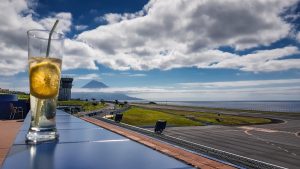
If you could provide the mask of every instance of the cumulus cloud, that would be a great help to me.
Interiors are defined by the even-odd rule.
[[[233,0],[228,1],[206,0],[202,1],[194,0],[166,0],[162,1],[156,0],[151,0],[142,10],[135,13],[115,14],[107,14],[100,18],[107,21],[108,25],[103,25],[93,30],[86,31],[78,35],[77,39],[87,44],[93,49],[98,51],[95,59],[98,63],[106,65],[114,69],[121,70],[127,70],[131,69],[138,70],[161,69],[168,69],[184,67],[213,68],[223,67],[239,69],[245,71],[272,71],[287,70],[295,67],[295,62],[299,62],[298,59],[292,60],[278,60],[278,59],[295,53],[296,47],[285,47],[277,49],[272,52],[287,50],[282,52],[275,57],[264,56],[263,54],[270,54],[266,51],[263,53],[255,52],[251,54],[242,56],[218,50],[219,47],[226,46],[230,46],[236,50],[242,50],[262,46],[267,46],[287,36],[294,26],[285,21],[280,16],[287,8],[292,6],[297,2],[293,0],[284,1],[278,0],[268,0],[264,1],[258,0],[247,1]],[[228,63],[236,59],[243,62],[230,67]],[[254,59],[251,65],[246,63],[249,59],[257,57],[262,59]],[[257,70],[255,66],[259,67]]]
[[[27,68],[27,42],[26,31],[30,29],[47,29],[51,24],[53,25],[55,18],[59,18],[61,21],[59,28],[62,31],[68,31],[70,27],[71,23],[71,14],[67,13],[58,13],[48,18],[44,18],[40,20],[34,20],[32,16],[33,12],[30,6],[32,3],[31,1],[27,2],[23,0],[3,0],[0,4],[0,61],[0,75],[4,76],[8,76],[16,74],[20,72],[24,72]]]
[[[115,76],[117,74],[113,73],[101,73],[101,75],[106,76]]]
[[[17,1],[11,1],[5,0],[0,3],[0,40],[1,38],[0,47],[0,68],[1,72],[0,75],[12,75],[17,73],[21,71],[25,71],[27,54],[26,49],[27,42],[26,39],[26,30],[33,27],[37,28],[41,28],[41,25],[32,20],[31,11],[29,10],[26,2],[21,0]],[[29,13],[25,16],[21,16],[20,13]]]
[[[115,87],[96,89],[91,89],[75,88],[71,90],[74,92],[88,92],[96,93],[94,92],[115,93],[122,93],[130,95],[135,97],[152,100],[168,100],[177,101],[175,100],[184,101],[184,100],[191,101],[198,101],[202,100],[207,101],[212,100],[210,101],[222,100],[226,101],[233,100],[257,100],[258,95],[260,100],[300,100],[300,89],[299,85],[300,79],[278,79],[276,80],[261,80],[243,81],[227,82],[229,81],[221,82],[207,82],[203,83],[199,82],[191,83],[183,83],[172,85],[168,87],[147,86],[141,87]]]
[[[280,16],[288,8],[295,4],[297,0],[230,0],[226,1],[210,0],[150,0],[140,12],[117,14],[112,13],[97,17],[108,23],[92,30],[88,30],[81,33],[74,39],[66,39],[65,54],[63,65],[63,70],[80,68],[89,69],[97,69],[96,62],[117,70],[141,70],[160,69],[165,70],[184,67],[213,68],[231,68],[246,71],[265,72],[285,70],[296,68],[299,63],[299,58],[285,59],[289,55],[298,54],[299,48],[290,46],[262,51],[255,51],[246,55],[241,55],[219,50],[222,46],[229,46],[238,51],[263,46],[267,46],[289,35],[293,28],[292,23],[288,23]],[[49,29],[57,18],[61,20],[58,28],[64,32],[70,31],[72,20],[71,14],[65,12],[57,13],[41,19],[33,19],[33,11],[25,0],[4,0],[0,5],[0,63],[1,75],[12,75],[26,70],[26,29]],[[76,25],[75,29],[84,29],[85,25]]]
[[[184,88],[225,88],[232,87],[236,88],[243,87],[250,87],[263,86],[282,85],[286,85],[290,84],[295,85],[300,83],[300,79],[280,79],[276,80],[260,80],[242,81],[234,81],[216,82],[205,82],[183,83],[179,83],[180,86]]]
[[[18,91],[29,92],[28,86],[29,82],[28,77],[24,77],[8,76],[0,76],[0,88],[5,89],[13,90],[14,91]]]
[[[139,74],[131,74],[127,76],[134,77],[143,77],[148,76],[146,74],[142,74],[138,73]]]
[[[56,29],[63,32],[69,32],[71,27],[72,21],[72,17],[71,13],[63,12],[59,13],[58,13],[43,19],[39,21],[38,21],[45,29],[50,30],[52,29],[53,25],[58,18],[59,20],[59,24],[58,24]]]
[[[145,93],[158,93],[173,92],[177,92],[180,90],[174,91],[173,91],[166,89],[162,88],[146,87],[111,87],[107,88],[92,89],[84,88],[75,88],[71,90],[74,92],[85,92],[89,93],[90,92],[95,93],[99,92],[110,93],[123,93],[128,94]]]
[[[110,24],[116,23],[121,21],[122,19],[122,15],[118,14],[108,13],[110,14],[105,14],[105,16],[101,19],[104,20],[105,20]]]
[[[255,51],[251,54],[243,55],[239,57],[234,57],[226,59],[225,59],[221,62],[211,65],[210,68],[238,68],[241,70],[245,71],[262,72],[266,72],[277,71],[286,70],[294,68],[298,68],[300,67],[296,66],[300,64],[300,59],[282,59],[286,56],[299,54],[300,52],[298,48],[294,46],[288,46],[286,47],[281,48],[266,50],[261,50]]]
[[[91,73],[93,74],[88,74],[76,76],[75,79],[82,80],[101,80],[101,76],[100,78],[99,74]]]
[[[300,42],[300,32],[298,32],[296,36],[296,40],[297,40],[299,44]]]
[[[79,31],[84,30],[89,27],[86,25],[77,25],[76,24],[75,29]]]
[[[97,51],[86,44],[85,43],[69,39],[66,39],[65,42],[65,48],[63,60],[63,69],[67,70],[68,69],[84,68],[87,69],[98,69],[94,61],[97,55]]]
[[[128,20],[136,18],[144,15],[145,14],[144,12],[146,11],[138,11],[140,12],[132,13],[126,13],[122,14],[110,13],[104,15],[104,17],[102,17],[102,21],[103,20],[107,21],[108,24],[112,24],[117,23],[123,20]]]
[[[269,88],[265,88],[257,89],[259,88],[249,89],[229,89],[223,90],[219,89],[211,90],[178,90],[159,92],[138,92],[130,94],[131,96],[144,99],[162,101],[168,100],[173,101],[221,101],[244,100],[257,100],[259,97],[259,100],[299,100],[300,88],[298,87],[273,87]]]
[[[143,77],[147,76],[147,74],[139,73],[132,73],[126,72],[122,72],[119,74],[123,76],[134,77]]]

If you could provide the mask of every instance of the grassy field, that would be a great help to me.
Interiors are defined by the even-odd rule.
[[[156,121],[160,119],[167,120],[167,125],[182,126],[191,126],[208,125],[206,124],[215,125],[239,125],[256,124],[260,124],[269,123],[272,121],[269,119],[250,117],[241,116],[225,115],[219,115],[215,113],[203,112],[194,112],[174,110],[164,109],[160,109],[152,110],[138,107],[134,107],[129,110],[125,112],[123,118],[122,122],[138,126],[154,126]]]
[[[270,123],[272,121],[269,119],[262,118],[248,117],[240,116],[226,115],[222,115],[218,116],[217,114],[213,113],[206,113],[200,112],[195,115],[195,119],[201,121],[205,121],[212,124],[231,125],[256,124]]]
[[[100,109],[105,107],[106,106],[100,103],[96,104],[98,105],[92,105],[94,104],[90,101],[73,100],[69,100],[71,101],[58,101],[58,105],[62,105],[60,106],[67,105],[78,105],[82,106],[84,111],[91,111]],[[30,95],[28,94],[20,94],[18,93],[17,95],[19,100],[25,100],[29,99]]]
[[[122,122],[125,123],[137,126],[154,126],[157,120],[161,119],[163,120],[167,120],[167,125],[182,126],[196,126],[203,125],[202,123],[191,120],[181,116],[177,115],[170,114],[159,111],[154,110],[150,110],[137,107],[133,107],[127,111],[123,113],[123,117]]]
[[[295,112],[291,112],[267,111],[253,110],[239,109],[221,108],[204,107],[196,106],[191,106],[175,105],[171,105],[172,107],[184,108],[191,109],[189,108],[200,110],[198,111],[209,112],[224,112],[231,113],[240,112],[251,113],[258,114],[256,113],[263,114],[267,114],[283,116],[299,117],[300,116],[300,112],[294,113]],[[133,103],[137,106],[150,105],[147,103]],[[157,105],[166,106],[170,106],[170,105],[164,104],[159,104]]]
[[[21,93],[23,94],[17,93],[18,100],[25,100],[29,99],[30,95],[29,94],[25,94]],[[0,93],[0,95],[3,94],[16,94],[14,93]]]
[[[168,113],[178,115],[191,119],[202,122],[208,124],[230,125],[241,125],[246,124],[244,125],[251,124],[260,124],[269,123],[272,121],[269,119],[253,117],[239,116],[234,115],[230,115],[220,114],[220,117],[217,113],[207,112],[197,112],[183,111],[164,109],[159,110],[166,113]]]
[[[58,101],[58,105],[62,106],[67,105],[78,105],[82,106],[83,110],[86,111],[91,111],[100,109],[105,107],[107,105],[104,105],[100,103],[99,103],[96,105],[95,105],[90,101],[85,101],[75,100],[71,100],[69,101]]]
[[[19,100],[28,100],[30,96],[29,94],[19,94],[17,95]]]

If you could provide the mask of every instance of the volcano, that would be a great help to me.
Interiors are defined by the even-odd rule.
[[[108,88],[108,86],[101,82],[94,80],[93,80],[89,82],[82,87],[83,88]]]
[[[122,93],[106,92],[75,92],[73,93],[72,94],[72,98],[77,99],[77,98],[84,99],[89,99],[94,98],[98,100],[102,99],[107,100],[141,100],[143,99],[132,97]],[[84,85],[82,88],[87,89],[94,89],[109,88],[109,86],[101,82],[95,80],[91,80],[91,81]]]

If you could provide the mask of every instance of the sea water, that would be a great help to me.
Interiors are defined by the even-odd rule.
[[[300,101],[160,101],[155,103],[171,105],[190,106],[202,107],[217,108],[238,109],[249,110],[265,111],[284,112],[291,112],[300,113]]]

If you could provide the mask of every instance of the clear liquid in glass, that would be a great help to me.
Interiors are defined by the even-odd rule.
[[[62,62],[61,59],[54,58],[38,57],[29,57],[29,73],[30,93],[31,115],[31,125],[29,131],[27,135],[27,141],[36,143],[42,141],[54,140],[58,138],[58,134],[56,130],[56,124],[55,120],[56,114],[56,107],[59,88],[60,84],[61,66]]]

